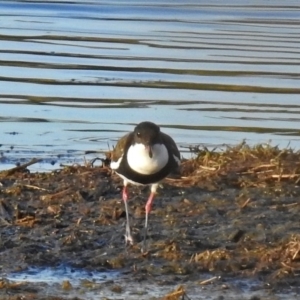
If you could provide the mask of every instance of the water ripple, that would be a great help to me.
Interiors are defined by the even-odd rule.
[[[290,142],[295,147],[300,148],[299,136],[300,52],[300,5],[294,1],[263,1],[252,3],[236,0],[221,5],[218,1],[146,1],[77,1],[72,2],[26,1],[0,1],[0,120],[1,124],[0,141],[3,149],[17,148],[19,153],[13,153],[15,160],[27,157],[28,147],[47,157],[49,150],[46,145],[52,145],[51,156],[70,150],[82,157],[86,151],[98,149],[104,151],[135,124],[143,120],[151,120],[160,124],[163,130],[171,134],[182,148],[189,144],[217,145],[238,143],[245,138],[251,144],[270,140],[284,147]],[[6,132],[18,132],[18,135],[11,135]]]

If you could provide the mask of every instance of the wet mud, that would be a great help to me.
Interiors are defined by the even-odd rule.
[[[70,166],[47,173],[29,173],[24,165],[0,172],[0,223],[1,229],[0,252],[0,299],[89,299],[80,293],[82,288],[98,293],[104,299],[295,299],[300,285],[300,218],[299,186],[300,176],[300,154],[290,149],[281,149],[267,145],[249,146],[244,143],[218,152],[193,148],[194,158],[182,162],[180,176],[167,178],[161,185],[150,216],[150,227],[148,233],[148,253],[140,253],[145,213],[144,208],[149,192],[149,187],[130,187],[130,202],[131,226],[135,241],[133,246],[124,246],[125,220],[124,206],[121,199],[122,181],[110,170],[109,166],[95,167],[91,164]],[[50,289],[46,283],[10,280],[11,274],[25,272],[31,268],[59,268],[67,265],[70,269],[88,272],[117,272],[119,276],[103,278],[102,283],[97,284],[91,279],[84,280],[76,287],[67,280],[63,280]],[[238,296],[245,287],[245,282],[251,283],[246,297]],[[151,286],[162,287],[155,295],[148,292]],[[207,293],[214,296],[201,298],[198,292]],[[108,291],[114,296],[106,297]],[[124,296],[130,289],[131,295]],[[267,296],[260,298],[260,292]]]

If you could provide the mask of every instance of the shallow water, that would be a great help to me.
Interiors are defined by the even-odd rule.
[[[122,276],[121,272],[96,272],[88,271],[62,266],[58,268],[31,268],[25,271],[13,273],[6,277],[8,281],[22,284],[26,284],[28,289],[33,283],[36,291],[38,289],[40,294],[52,296],[56,295],[69,297],[76,296],[80,298],[92,300],[101,298],[118,299],[144,300],[153,299],[160,299],[177,288],[176,284],[159,284],[152,279],[147,282],[137,282],[130,280],[130,276]],[[220,277],[207,276],[207,280],[211,280],[211,284],[205,285],[198,284],[204,279],[197,282],[185,282],[184,288],[188,299],[223,299],[224,296],[227,299],[245,300],[254,299],[298,299],[297,294],[293,293],[276,293],[270,292],[264,283],[256,280],[225,280]]]
[[[0,141],[2,153],[0,168],[4,169],[34,157],[44,158],[43,163],[33,166],[34,171],[57,168],[59,163],[83,162],[85,151],[93,150],[106,151],[121,136],[141,120],[151,120],[161,125],[163,130],[172,135],[183,151],[188,145],[199,144],[210,147],[235,144],[245,139],[251,144],[272,140],[272,144],[282,147],[290,146],[299,149],[300,91],[300,40],[300,2],[294,1],[236,1],[221,5],[219,1],[147,1],[115,1],[0,1]],[[86,155],[87,160],[98,155]]]
[[[39,282],[45,282],[51,284],[61,284],[63,281],[68,280],[75,286],[79,286],[82,280],[88,280],[100,283],[100,282],[104,282],[107,280],[112,280],[117,278],[120,276],[120,272],[112,271],[114,272],[99,272],[82,270],[69,267],[65,266],[61,266],[54,268],[42,268],[32,267],[25,271],[19,272],[14,272],[10,274],[6,279],[14,281]]]

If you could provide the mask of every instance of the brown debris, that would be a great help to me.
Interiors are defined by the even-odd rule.
[[[300,151],[295,152],[291,149],[280,149],[267,144],[262,144],[251,147],[244,142],[234,147],[226,147],[225,150],[216,151],[216,149],[210,151],[206,148],[202,148],[192,149],[195,152],[196,158],[184,161],[181,166],[181,174],[184,176],[179,180],[169,180],[181,185],[186,186],[186,184],[200,184],[205,177],[209,177],[215,181],[220,182],[224,181],[225,176],[232,184],[240,186],[250,186],[264,185],[268,182],[278,182],[288,180],[298,183],[300,179]]]
[[[188,300],[190,299],[187,295],[183,286],[179,286],[173,291],[163,297],[162,296],[162,300]]]
[[[149,220],[148,244],[149,250],[146,256],[140,253],[144,226],[144,210],[149,188],[130,187],[129,211],[132,218],[131,228],[135,242],[133,246],[124,246],[125,220],[124,205],[121,199],[122,181],[106,167],[78,166],[69,166],[59,170],[47,173],[2,172],[0,189],[1,271],[8,274],[14,270],[11,261],[20,266],[54,266],[65,264],[91,270],[125,269],[148,280],[161,277],[184,276],[185,280],[196,280],[199,286],[199,274],[208,274],[211,279],[200,281],[200,285],[215,284],[220,275],[225,278],[235,276],[252,278],[256,276],[267,282],[274,289],[281,286],[296,287],[300,284],[300,251],[299,218],[300,211],[299,196],[300,153],[289,149],[282,150],[268,145],[249,146],[244,143],[218,152],[198,148],[195,157],[182,163],[180,178],[169,178],[163,182],[154,203]],[[183,289],[178,288],[163,299],[188,299]],[[169,280],[175,285],[176,281]]]
[[[27,168],[28,167],[41,161],[41,159],[39,159],[33,158],[31,161],[22,165],[15,167],[11,169],[0,172],[0,178],[1,178],[5,177],[10,176],[18,172],[26,172]]]
[[[41,200],[47,202],[47,203],[60,201],[61,197],[62,197],[72,192],[72,189],[70,188],[68,188],[62,191],[60,191],[54,194],[50,194],[44,195],[41,196]]]

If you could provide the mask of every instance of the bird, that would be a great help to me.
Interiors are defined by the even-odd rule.
[[[142,248],[143,253],[146,249],[146,241],[148,226],[148,219],[157,190],[160,181],[167,177],[170,173],[175,172],[179,169],[180,161],[180,153],[174,140],[168,135],[160,131],[160,127],[153,122],[145,121],[137,124],[133,131],[128,133],[119,139],[111,154],[111,161],[110,168],[114,171],[123,179],[122,199],[125,205],[126,219],[125,243],[133,245],[133,240],[130,229],[128,206],[128,184],[139,185],[149,185],[151,192],[145,206],[145,219],[144,234]]]

